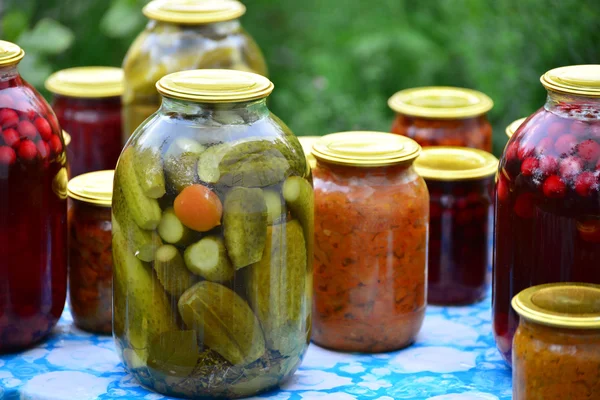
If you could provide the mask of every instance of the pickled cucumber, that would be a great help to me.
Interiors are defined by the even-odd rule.
[[[161,197],[166,193],[164,176],[161,155],[159,150],[151,147],[148,147],[136,153],[135,164],[137,177],[143,192],[147,196],[151,198],[157,199]]]
[[[241,187],[235,187],[226,194],[223,210],[223,226],[226,248],[233,265],[236,270],[256,262],[262,258],[267,232],[267,223],[268,213],[263,191],[257,188],[252,189]]]
[[[135,151],[133,147],[127,147],[123,152],[120,157],[116,171],[117,178],[122,189],[128,211],[132,218],[138,225],[141,229],[151,230],[157,228],[161,215],[161,211],[156,199],[149,198],[144,194],[141,186],[137,178],[135,162]]]
[[[258,320],[246,302],[237,294],[223,285],[206,281],[202,281],[194,285],[183,294],[179,300],[178,307],[181,317],[188,328],[199,332],[205,345],[218,353],[233,364],[248,364],[262,356],[265,351],[265,343],[263,333]]]
[[[156,252],[155,260],[153,265],[158,279],[167,293],[178,298],[180,296],[198,280],[186,267],[182,256],[177,248],[172,245],[162,245]]]
[[[229,259],[223,240],[219,237],[215,236],[209,236],[202,239],[196,243],[188,247],[185,251],[185,264],[188,270],[195,274],[200,276],[210,281],[217,282],[223,282],[231,280],[234,274],[234,270]]]
[[[136,257],[145,262],[149,262],[154,260],[156,249],[162,245],[160,237],[151,231],[142,229],[135,223],[129,213],[123,192],[119,182],[115,187],[113,194],[112,205],[112,214],[121,227],[121,231],[127,242],[128,246]]]
[[[268,347],[285,355],[290,355],[296,353],[300,347],[306,344],[303,325],[308,312],[306,290],[307,274],[307,256],[303,231],[298,221],[293,220],[286,223],[269,227],[264,254],[261,260],[246,268],[247,286],[247,296],[250,304],[260,321],[264,331]]]
[[[280,222],[283,219],[285,219],[285,211],[282,205],[282,201],[281,196],[278,191],[270,190],[264,190],[263,192],[267,208],[267,223],[270,225]]]
[[[314,193],[311,184],[305,179],[298,176],[292,176],[287,178],[283,185],[282,192],[288,208],[290,209],[292,216],[298,219],[302,227],[306,241],[308,255],[307,259],[309,262],[308,267],[310,267],[313,257],[314,233]]]
[[[177,192],[181,192],[186,187],[194,184],[199,183],[196,171],[196,167],[198,160],[198,154],[191,152],[187,152],[175,157],[165,157],[164,164],[167,180],[172,188]]]
[[[172,207],[170,207],[164,211],[158,226],[158,232],[161,238],[167,243],[179,245],[185,245],[190,243],[194,239],[196,235],[179,220]]]
[[[153,340],[149,347],[147,366],[155,370],[159,371],[168,376],[185,377],[189,376],[195,368],[200,356],[200,350],[197,341],[197,332],[190,330],[183,331],[170,331],[161,334]]]
[[[126,326],[127,340],[142,361],[147,359],[148,344],[161,333],[172,330],[177,330],[166,295],[158,281],[153,278],[152,271],[133,255],[132,251],[127,246],[127,242],[120,230],[113,231],[113,239],[112,243],[114,267],[114,281],[116,286],[115,295],[123,295],[127,298],[123,303],[117,296],[114,301],[115,307],[125,306],[126,310],[115,310],[115,315],[127,318],[127,322],[119,321],[114,324]]]

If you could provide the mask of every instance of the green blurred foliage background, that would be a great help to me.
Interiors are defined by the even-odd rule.
[[[478,89],[490,95],[496,104],[489,116],[494,126],[495,153],[500,152],[505,144],[504,127],[513,120],[531,114],[544,103],[545,93],[538,79],[543,72],[557,66],[586,63],[600,63],[600,1],[596,0],[291,0],[242,0],[249,10],[241,21],[261,46],[269,63],[270,75],[276,86],[270,105],[273,111],[289,124],[297,135],[320,135],[336,131],[353,129],[388,130],[394,115],[387,107],[387,98],[399,89],[428,85],[451,85]],[[129,45],[147,22],[140,12],[146,0],[4,0],[1,4],[0,33],[1,39],[18,42],[28,54],[20,67],[23,76],[44,93],[43,82],[52,71],[72,66],[95,65],[120,65]]]

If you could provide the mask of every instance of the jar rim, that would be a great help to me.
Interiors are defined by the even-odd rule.
[[[245,14],[246,8],[242,3],[236,0],[154,0],[147,4],[142,11],[147,18],[159,21],[182,24],[203,24],[228,21],[238,18]]]
[[[64,69],[56,72],[49,76],[45,82],[45,86],[47,90],[55,94],[71,97],[80,98],[94,98],[117,97],[121,96],[123,92],[123,71],[121,68],[101,66],[90,66],[86,67],[79,67]]]
[[[479,91],[471,89],[457,87],[439,86],[432,86],[428,87],[420,87],[407,89],[399,91],[389,98],[388,105],[391,109],[397,113],[409,116],[437,119],[461,119],[479,116],[485,114],[493,108],[494,103],[490,97]]]
[[[552,283],[527,288],[514,296],[511,303],[514,310],[524,319],[543,325],[561,328],[574,329],[600,329],[600,285],[584,283]]]
[[[24,57],[25,53],[21,47],[14,43],[6,41],[0,40],[0,66],[5,66],[14,65],[18,63]]]
[[[114,175],[114,170],[104,170],[100,171],[96,171],[79,175],[69,180],[67,187],[68,196],[73,199],[87,203],[105,207],[110,207],[112,203],[112,199]]]
[[[419,155],[422,147],[415,141],[407,137],[391,133],[368,131],[349,131],[329,134],[322,137],[313,144],[311,153],[317,160],[335,164],[360,167],[379,167],[395,165],[414,161]]]
[[[452,181],[467,180],[487,177],[492,176],[496,173],[498,166],[498,160],[495,156],[488,152],[478,149],[464,147],[438,146],[424,148],[420,155],[416,160],[414,165],[417,173],[426,179],[446,181]]]
[[[514,134],[528,117],[523,117],[512,122],[506,127],[505,132],[508,137],[511,138]]]
[[[541,84],[548,90],[559,93],[578,95],[588,97],[600,97],[600,64],[582,64],[555,68],[548,71],[540,77]]]

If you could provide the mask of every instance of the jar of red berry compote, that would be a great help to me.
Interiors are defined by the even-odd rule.
[[[526,120],[509,140],[500,162],[496,189],[494,273],[493,278],[493,328],[497,345],[505,360],[510,363],[513,337],[519,322],[518,316],[510,307],[511,298],[527,287],[552,282],[571,282],[600,283],[600,65],[580,65],[553,69],[542,76],[541,81],[549,93],[546,104]]]
[[[40,94],[21,78],[16,67],[25,54],[17,45],[0,40],[0,279],[0,353],[10,352],[28,347],[42,339],[51,331],[61,315],[65,302],[67,270],[67,171],[63,137],[54,113]]]

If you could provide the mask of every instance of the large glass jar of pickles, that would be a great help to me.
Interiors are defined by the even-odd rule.
[[[377,352],[397,350],[411,344],[421,327],[425,314],[426,301],[427,249],[429,210],[429,198],[425,181],[414,171],[413,162],[422,149],[415,141],[398,135],[376,132],[345,132],[323,136],[313,147],[313,154],[318,162],[313,170],[315,186],[315,257],[313,321],[313,341],[321,346],[342,351]]]
[[[12,43],[0,41],[0,352],[13,351],[29,346],[47,335],[59,319],[65,303],[67,274],[67,172],[63,137],[55,115],[41,95],[20,77],[16,67],[24,55],[24,51]]]
[[[399,91],[389,99],[388,104],[396,113],[396,117],[392,125],[391,132],[411,137],[422,146],[450,146],[469,147],[491,152],[492,148],[492,128],[487,118],[487,113],[493,106],[492,100],[486,95],[475,90],[452,87],[420,87]]]
[[[232,69],[253,72],[266,76],[267,70],[265,61],[257,44],[241,26],[239,19],[245,12],[245,6],[237,0],[153,0],[143,8],[143,12],[150,20],[144,31],[139,35],[131,46],[124,60],[125,88],[123,96],[123,132],[125,141],[145,119],[158,109],[160,102],[160,97],[155,88],[155,83],[166,74],[184,70],[211,68]]]
[[[114,309],[114,330],[118,351],[129,371],[144,385],[164,394],[189,397],[236,397],[253,395],[277,385],[292,375],[299,365],[309,341],[312,290],[313,192],[308,168],[300,143],[283,122],[269,112],[265,100],[274,87],[269,80],[257,74],[230,70],[187,70],[168,75],[156,84],[163,98],[161,109],[139,127],[128,142],[117,164],[113,197]]]
[[[122,147],[121,97],[123,86],[123,74],[121,69],[112,67],[78,67],[59,71],[51,75],[45,82],[46,88],[53,93],[52,106],[62,127],[72,136],[72,143],[69,149],[69,160],[70,172],[74,176],[93,171],[114,169]]]
[[[518,317],[510,307],[511,298],[523,289],[535,285],[554,282],[577,282],[600,283],[600,222],[600,65],[582,65],[554,69],[543,75],[541,81],[548,91],[547,103],[525,121],[509,141],[500,162],[496,188],[495,241],[493,293],[493,326],[497,345],[506,360],[510,362],[513,336],[518,324]]]

